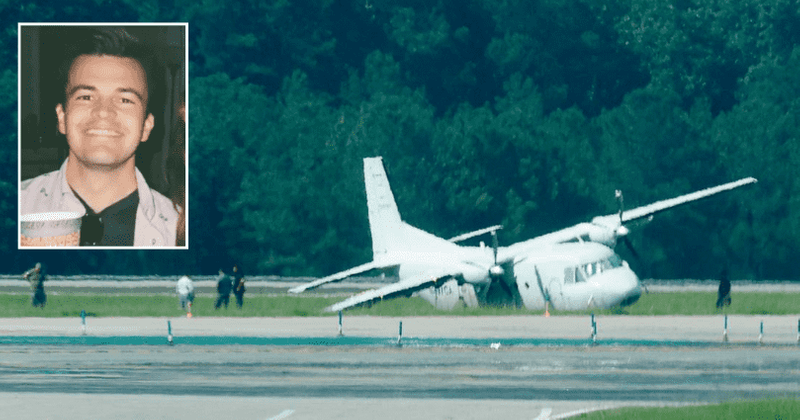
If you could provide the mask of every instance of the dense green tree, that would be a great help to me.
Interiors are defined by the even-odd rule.
[[[264,86],[271,94],[278,90],[283,78],[293,73],[297,69],[316,74],[323,80],[327,72],[334,70],[322,64],[333,58],[336,42],[327,25],[332,1],[253,1],[228,3],[192,3],[183,14],[192,23],[190,43],[193,61],[197,66],[197,75],[207,75],[223,72],[234,78],[245,77],[249,81]]]
[[[0,124],[1,149],[0,210],[1,251],[15,254],[16,270],[44,258],[62,272],[211,273],[236,261],[256,273],[322,275],[366,261],[371,255],[361,158],[382,155],[403,217],[410,223],[444,237],[502,222],[501,243],[508,244],[616,211],[615,189],[623,190],[627,209],[746,176],[759,177],[758,185],[658,215],[656,221],[632,232],[630,238],[642,257],[635,268],[646,277],[715,276],[723,265],[730,265],[733,277],[798,277],[800,270],[792,262],[800,235],[800,186],[796,180],[800,155],[798,119],[800,10],[792,0],[724,2],[629,0],[608,5],[589,1],[454,0],[276,1],[235,3],[80,0],[68,3],[1,2],[0,110],[13,117]],[[186,21],[190,27],[189,252],[16,251],[15,97],[17,22],[56,21]],[[622,245],[617,248],[625,258],[634,258]]]
[[[730,111],[715,119],[712,138],[723,163],[737,172],[755,174],[760,180],[757,190],[748,197],[749,218],[738,218],[735,233],[729,239],[732,254],[740,266],[754,276],[772,278],[788,272],[795,272],[792,255],[796,253],[800,236],[800,208],[799,203],[800,185],[797,178],[797,169],[800,164],[800,81],[796,70],[800,64],[800,48],[795,48],[787,60],[777,58],[771,62],[766,62],[752,68],[742,83],[740,103]]]
[[[758,64],[761,60],[787,56],[800,39],[800,13],[795,2],[788,0],[750,0],[741,2],[681,0],[666,1],[652,0],[629,0],[625,4],[626,13],[620,17],[616,26],[625,45],[642,56],[644,64],[655,85],[678,92],[687,107],[699,96],[710,98],[713,112],[730,109],[736,102],[734,95],[737,81],[747,73],[750,67]]]

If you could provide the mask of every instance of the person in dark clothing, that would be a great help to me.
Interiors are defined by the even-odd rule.
[[[243,273],[239,268],[238,265],[233,265],[233,292],[235,296],[237,306],[240,310],[243,306],[243,297],[246,289],[245,286],[245,281]]]
[[[43,288],[43,284],[46,279],[46,274],[44,268],[41,263],[36,263],[35,267],[25,272],[23,276],[30,284],[32,292],[31,301],[33,307],[37,307],[44,308],[46,301],[46,295]]]
[[[716,303],[717,309],[721,309],[724,306],[731,306],[731,284],[728,275],[727,268],[722,270],[720,277],[720,283],[718,291],[718,299]]]
[[[229,303],[230,295],[232,287],[232,281],[230,277],[221,270],[219,270],[219,274],[217,278],[217,287],[218,295],[217,299],[215,303],[215,309],[219,309],[223,304],[227,310]]]

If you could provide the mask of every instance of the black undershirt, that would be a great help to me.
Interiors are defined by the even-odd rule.
[[[136,210],[139,202],[138,190],[134,190],[130,195],[109,206],[99,213],[95,213],[91,207],[76,193],[75,194],[84,206],[87,214],[82,219],[80,246],[133,246],[135,227]]]

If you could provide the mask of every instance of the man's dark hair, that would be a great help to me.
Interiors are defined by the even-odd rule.
[[[154,97],[154,93],[160,84],[157,60],[152,46],[145,45],[129,33],[122,27],[75,27],[64,33],[64,42],[65,46],[63,59],[59,69],[59,81],[62,88],[60,94],[60,103],[66,106],[66,91],[69,78],[69,73],[73,63],[81,55],[106,55],[136,59],[143,68],[146,76],[148,94],[145,115],[151,113],[151,106]]]

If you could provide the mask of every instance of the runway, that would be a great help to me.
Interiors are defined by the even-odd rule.
[[[799,376],[795,349],[728,349],[677,351],[666,349],[502,349],[495,351],[468,349],[415,349],[307,348],[195,347],[189,348],[161,347],[0,348],[4,362],[0,370],[1,396],[12,414],[30,414],[32,418],[106,417],[105,412],[117,418],[189,418],[198,414],[204,419],[212,412],[227,413],[221,417],[264,419],[292,409],[291,419],[320,418],[487,418],[530,419],[550,408],[551,419],[563,413],[608,406],[704,403],[735,399],[797,396]],[[38,400],[46,394],[49,406],[31,403]],[[116,402],[124,402],[125,411]]]
[[[597,316],[594,346],[590,316],[424,317],[357,317],[344,315],[340,337],[337,317],[258,318],[87,318],[85,327],[79,318],[0,318],[0,397],[5,415],[16,418],[121,418],[196,419],[200,418],[285,419],[547,419],[566,418],[593,410],[632,405],[656,406],[713,403],[742,398],[796,397],[800,392],[800,349],[797,345],[798,316],[728,316],[727,344],[723,343],[724,316]],[[48,290],[56,293],[174,294],[174,280],[127,281],[73,278],[48,282]],[[248,285],[248,294],[282,293],[294,283],[255,278]],[[367,280],[321,289],[317,293],[345,294],[375,286]],[[13,293],[28,293],[27,284],[11,278],[0,280],[0,290]],[[758,285],[760,291],[797,291],[797,283]],[[196,280],[200,293],[213,293],[212,278]],[[713,291],[713,281],[689,286]],[[401,321],[403,333],[400,347],[396,346]],[[687,286],[650,285],[670,290]],[[174,345],[167,345],[167,332],[173,333]]]
[[[0,395],[5,411],[19,418],[179,418],[236,417],[248,419],[392,418],[473,419],[496,418],[512,419],[559,418],[588,410],[627,405],[670,405],[719,402],[742,398],[796,397],[800,392],[800,351],[793,335],[797,317],[771,317],[765,345],[756,344],[756,334],[743,329],[759,322],[761,317],[738,317],[730,320],[730,342],[724,346],[721,341],[722,326],[720,317],[648,317],[612,316],[597,319],[600,345],[590,346],[588,317],[420,317],[404,319],[403,347],[390,344],[397,338],[399,319],[378,317],[344,317],[344,336],[383,338],[385,346],[229,345],[224,340],[238,337],[271,338],[306,335],[335,340],[338,318],[88,318],[86,336],[111,341],[120,337],[158,336],[157,345],[74,345],[0,344]],[[0,319],[0,336],[23,338],[85,337],[78,319],[54,318]],[[616,345],[610,341],[642,336],[690,340],[702,338],[710,342],[698,346]],[[513,344],[517,338],[580,337],[586,344],[566,346]],[[413,339],[444,337],[485,340],[484,345],[414,346]],[[213,345],[180,345],[180,337],[206,337],[221,340]],[[166,321],[170,322],[176,345],[166,345]]]
[[[538,315],[502,316],[462,316],[396,317],[346,316],[342,317],[342,334],[346,337],[367,337],[393,339],[399,336],[401,322],[404,339],[423,339],[522,340],[567,340],[576,345],[588,344],[592,335],[592,318],[588,315],[575,315],[546,317]],[[721,344],[725,334],[731,344],[757,344],[760,336],[763,344],[782,345],[795,345],[800,331],[800,315],[727,315],[727,331],[724,315],[702,316],[643,316],[613,315],[595,317],[597,343],[609,343],[629,342],[631,346],[643,342],[656,346],[660,343]],[[110,317],[103,318],[87,317],[85,323],[85,335],[105,337],[166,337],[170,329],[175,337],[212,337],[327,338],[336,337],[339,333],[339,322],[336,316],[319,317],[245,318],[206,317],[144,318]],[[84,324],[80,317],[63,318],[0,318],[0,337],[79,337],[84,335]]]

